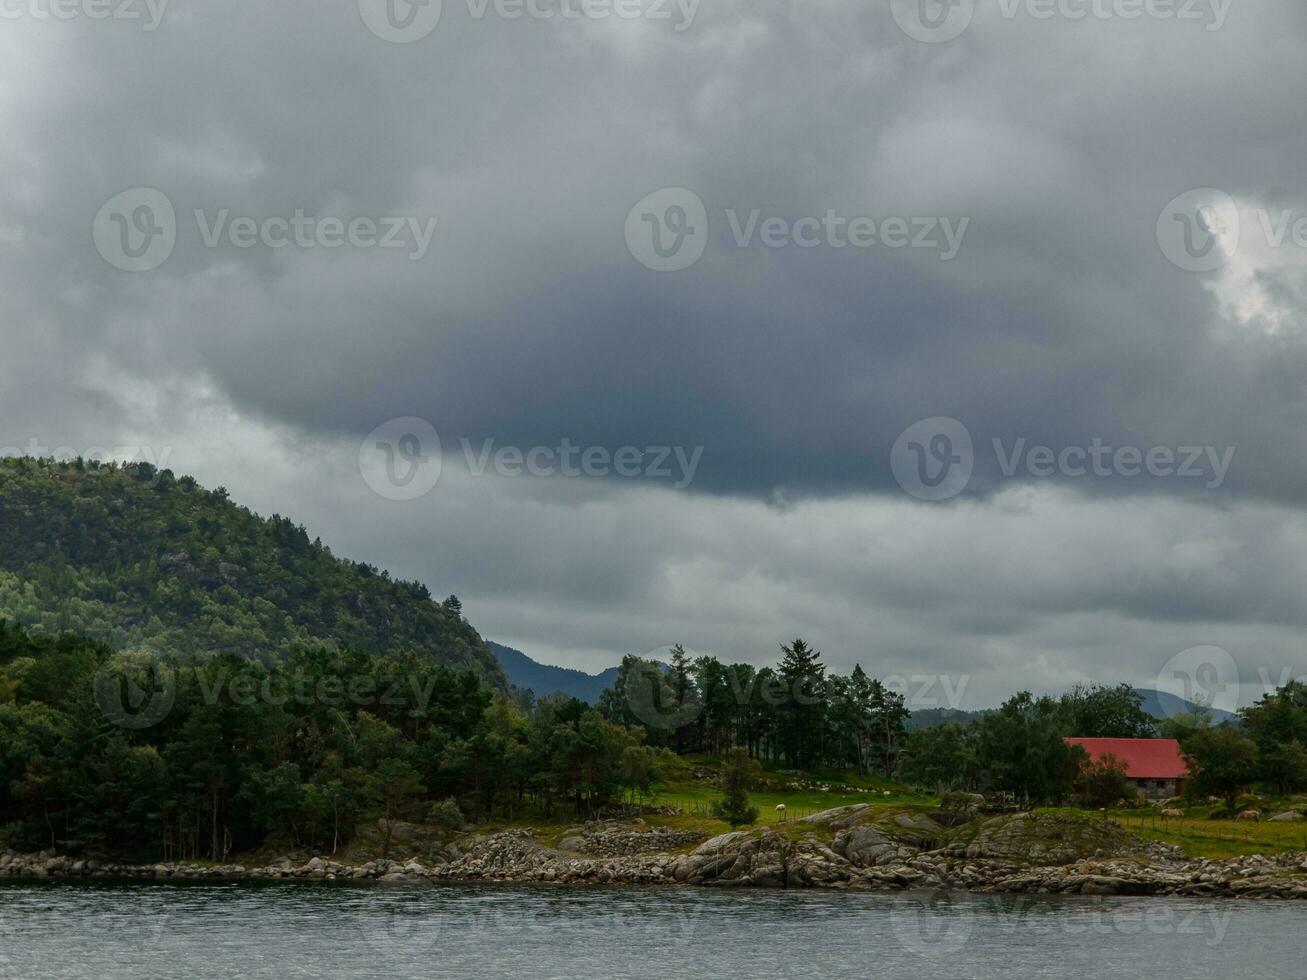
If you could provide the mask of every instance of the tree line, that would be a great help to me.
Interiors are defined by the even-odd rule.
[[[73,636],[37,637],[0,621],[0,827],[11,845],[103,856],[221,860],[273,840],[284,846],[334,851],[368,831],[387,849],[397,825],[405,821],[455,825],[492,816],[512,817],[528,811],[546,816],[591,818],[613,804],[647,795],[667,754],[645,744],[642,731],[614,723],[584,703],[570,698],[517,699],[486,686],[478,673],[431,665],[412,655],[385,656],[321,649],[300,652],[273,666],[230,655],[192,664],[118,653],[95,641]]]
[[[735,823],[752,819],[746,789],[761,767],[874,773],[932,793],[965,790],[1008,793],[1021,802],[1058,803],[1078,792],[1107,806],[1132,792],[1119,770],[1093,765],[1063,737],[1180,737],[1191,768],[1191,792],[1234,798],[1254,782],[1285,795],[1307,787],[1307,685],[1294,681],[1245,710],[1238,725],[1214,726],[1197,717],[1155,724],[1130,686],[1079,686],[1057,698],[1021,692],[965,726],[945,724],[909,732],[905,699],[857,667],[846,677],[827,673],[818,652],[801,639],[784,646],[774,668],[723,663],[673,648],[668,666],[629,656],[596,708],[562,695],[540,698],[487,686],[480,673],[433,664],[414,653],[379,655],[321,647],[301,650],[272,665],[229,654],[194,662],[119,651],[78,635],[35,636],[0,619],[0,843],[99,856],[222,860],[265,844],[333,852],[360,838],[385,850],[404,821],[454,827],[489,819],[588,819],[651,796],[655,783],[684,769],[677,756],[717,755],[727,776],[721,815]]]
[[[892,773],[910,714],[903,695],[867,675],[859,664],[847,677],[827,673],[821,654],[801,638],[782,646],[778,664],[759,668],[744,663],[724,664],[712,656],[691,658],[680,643],[671,648],[668,665],[630,655],[622,660],[615,683],[601,698],[599,707],[609,719],[644,731],[647,744],[668,748],[677,753],[723,756],[732,748],[743,748],[750,758],[801,770],[822,768],[855,769],[859,774]]]
[[[911,714],[904,697],[856,666],[848,676],[828,674],[818,652],[801,638],[783,646],[775,667],[722,663],[711,655],[691,659],[680,644],[671,648],[668,665],[637,657],[624,657],[616,682],[599,703],[607,717],[644,730],[646,742],[679,753],[724,756],[737,747],[753,759],[798,770],[824,768],[885,776],[928,791],[978,790],[1011,794],[1015,799],[1058,803],[1071,797],[1082,779],[1086,753],[1064,741],[1068,736],[1142,738],[1157,736],[1155,721],[1142,709],[1143,697],[1129,686],[1079,685],[1058,697],[1037,697],[1024,691],[964,726],[946,723],[908,732]]]

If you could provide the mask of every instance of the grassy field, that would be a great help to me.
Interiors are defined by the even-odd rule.
[[[1119,811],[1110,815],[1118,824],[1139,835],[1179,846],[1190,857],[1225,858],[1255,854],[1272,854],[1290,851],[1307,851],[1307,823],[1242,822],[1193,818],[1162,821],[1155,811]]]
[[[860,777],[854,772],[817,771],[798,774],[764,767],[760,787],[749,793],[752,804],[760,811],[755,827],[792,823],[817,812],[841,806],[862,803],[926,809],[938,804],[934,798],[908,792],[901,786],[876,777]],[[677,807],[682,811],[680,815],[646,814],[646,824],[717,835],[734,829],[712,814],[712,803],[721,798],[721,788],[710,778],[693,778],[696,771],[702,775],[716,771],[721,762],[709,757],[688,756],[681,771],[654,787],[653,796],[642,801],[649,805]],[[512,828],[533,828],[538,839],[553,844],[580,821],[565,807],[547,819],[538,811],[528,812],[511,821],[501,819],[477,825],[480,832]],[[780,803],[787,807],[783,817],[775,808]],[[801,783],[803,788],[790,788],[791,783]]]
[[[904,787],[875,776],[860,776],[854,771],[811,771],[799,774],[764,765],[759,787],[750,793],[751,803],[760,811],[756,827],[788,823],[831,808],[861,803],[880,804],[926,808],[937,804],[937,800],[907,791]],[[721,789],[710,779],[693,779],[689,773],[715,770],[720,762],[711,757],[686,757],[685,772],[655,788],[654,804],[676,806],[684,812],[678,817],[652,816],[647,819],[650,824],[723,833],[732,828],[712,815],[712,804],[721,797]],[[786,808],[783,815],[775,808],[782,803]]]
[[[764,766],[759,787],[750,793],[750,800],[760,813],[754,827],[788,825],[796,835],[811,827],[796,825],[802,818],[830,808],[863,803],[891,812],[907,809],[923,811],[939,806],[937,798],[912,792],[883,778],[831,771],[797,773]],[[1186,819],[1163,821],[1155,808],[1112,811],[1108,816],[1120,826],[1143,837],[1176,845],[1190,857],[1221,858],[1307,850],[1307,823],[1242,822],[1207,819],[1212,807],[1188,807]],[[679,815],[645,814],[647,825],[717,835],[734,829],[712,814],[712,805],[722,794],[713,777],[720,763],[715,758],[686,756],[683,766],[655,787],[652,797],[644,799],[645,804],[679,808]],[[531,828],[542,843],[557,844],[580,820],[564,805],[547,818],[536,808],[520,813],[512,821],[501,817],[468,828],[482,834],[510,828]],[[1301,800],[1255,801],[1269,814],[1296,806],[1307,810],[1307,796]],[[349,850],[376,852],[380,836],[370,828]],[[1098,812],[1067,808],[1041,808],[1040,812],[1063,812],[1093,817]],[[785,804],[784,816],[776,810],[778,804]]]

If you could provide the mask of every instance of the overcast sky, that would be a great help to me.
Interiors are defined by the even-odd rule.
[[[1307,563],[1307,177],[1307,6],[1292,0],[954,0],[680,0],[444,0],[443,7],[388,0],[58,0],[0,0],[0,447],[130,450],[216,486],[260,512],[292,514],[337,551],[457,594],[482,634],[552,662],[594,670],[677,641],[727,659],[772,662],[780,642],[804,635],[836,670],[946,678],[918,696],[986,707],[1019,687],[1052,692],[1081,680],[1158,683],[1218,657],[1183,652],[1204,644],[1229,650],[1248,698],[1270,677],[1304,673]]]

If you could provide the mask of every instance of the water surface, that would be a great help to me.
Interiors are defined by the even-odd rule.
[[[1178,977],[1199,980],[1245,976],[1279,978],[1307,976],[1307,957],[1300,951],[1307,906],[1250,902],[1171,899],[1072,899],[829,892],[429,885],[23,882],[0,883],[0,978],[57,977],[72,980],[141,980],[145,978],[465,978],[681,978],[885,976],[901,980],[1041,980],[1048,977]]]

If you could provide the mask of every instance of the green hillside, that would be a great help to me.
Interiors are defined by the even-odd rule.
[[[435,602],[421,583],[397,581],[372,566],[339,559],[292,520],[276,515],[266,519],[231,501],[225,489],[206,490],[194,481],[144,464],[124,466],[0,458],[0,616],[22,625],[34,635],[74,632],[122,649],[139,649],[190,656],[233,654],[272,663],[301,647],[320,646],[392,653],[413,652],[437,665],[475,669],[497,687],[506,685],[496,660],[476,631],[463,619],[457,602]]]

